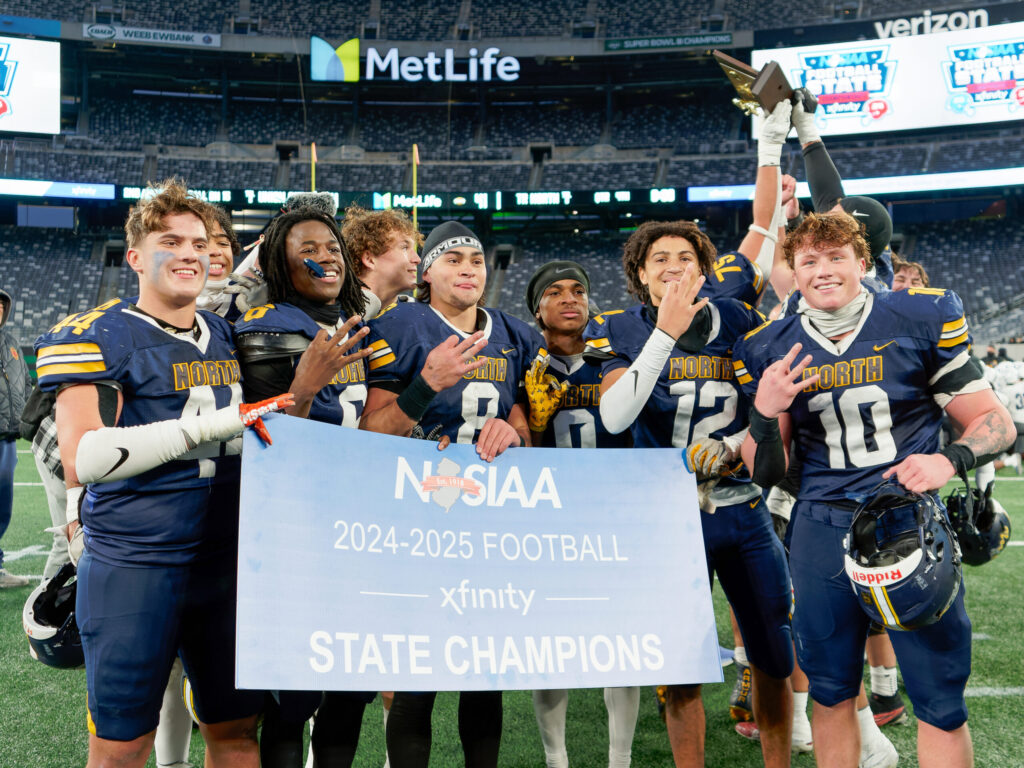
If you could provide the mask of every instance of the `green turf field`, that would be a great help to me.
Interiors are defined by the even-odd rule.
[[[966,597],[975,632],[973,672],[968,691],[977,767],[982,768],[1024,766],[1024,737],[1022,733],[1024,698],[1024,612],[1021,607],[1024,590],[1024,547],[1011,545],[999,559],[981,568],[966,568]],[[21,623],[21,612],[30,588],[0,591],[0,768],[68,768],[85,765],[87,748],[84,670],[53,670],[31,659]],[[27,445],[20,442],[16,483],[13,521],[3,541],[10,572],[40,575],[49,545],[49,520],[44,495]],[[759,747],[735,735],[726,707],[734,675],[731,667],[725,670],[727,684],[705,687],[708,767],[742,768],[761,765]],[[607,743],[605,714],[601,690],[582,690],[570,695],[567,741],[573,766],[599,768],[606,763]],[[528,692],[506,692],[501,765],[518,768],[544,766],[543,754]],[[643,692],[632,763],[640,768],[672,765],[666,733],[657,713],[653,690]],[[440,694],[435,715],[435,746],[432,764],[443,768],[463,765],[455,721],[456,694]],[[358,768],[380,768],[383,764],[383,729],[379,700],[367,707],[360,749],[355,764]],[[1024,543],[1024,478],[1001,476],[995,495],[1009,511],[1014,527],[1013,544]],[[913,726],[889,726],[884,730],[900,751],[900,767],[916,766]],[[720,590],[714,591],[721,643],[732,646],[727,614]],[[202,740],[194,732],[191,761],[202,766]],[[794,757],[794,766],[814,766],[812,755]]]

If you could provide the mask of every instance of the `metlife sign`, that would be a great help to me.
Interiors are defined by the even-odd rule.
[[[432,82],[489,82],[494,80],[513,82],[519,79],[520,65],[519,60],[511,56],[499,56],[500,48],[489,47],[481,51],[474,47],[469,49],[467,58],[457,59],[453,48],[445,48],[439,51],[430,51],[423,57],[401,55],[398,47],[392,47],[383,52],[373,47],[361,51],[359,38],[353,38],[336,47],[322,38],[313,35],[310,42],[310,75],[312,80],[334,82],[357,82],[361,80],[385,80],[417,83],[426,80]]]

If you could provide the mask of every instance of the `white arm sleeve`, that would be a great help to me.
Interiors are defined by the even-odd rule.
[[[602,421],[606,429],[613,434],[620,433],[631,426],[648,400],[669,356],[675,345],[675,339],[656,327],[636,359],[623,375],[605,392],[601,396],[599,410]]]
[[[781,173],[776,173],[776,204],[770,224],[766,230],[757,225],[751,224],[748,229],[761,233],[765,236],[755,260],[763,275],[770,275],[773,267],[775,251],[778,238],[777,234],[780,227],[784,227],[786,222],[782,202]]]
[[[80,439],[76,455],[76,472],[80,483],[112,482],[133,477],[177,458],[205,442],[227,440],[242,433],[243,427],[237,404],[203,415],[194,415],[132,427],[106,427],[86,432]]]

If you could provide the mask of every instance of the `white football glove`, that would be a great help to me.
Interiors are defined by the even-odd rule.
[[[796,104],[792,110],[792,124],[796,128],[799,140],[802,146],[812,142],[821,141],[815,121],[814,114],[807,113],[804,109],[802,101],[798,99]]]
[[[758,166],[779,166],[781,161],[781,153],[787,137],[791,128],[791,118],[793,106],[787,99],[778,103],[770,114],[765,116],[762,109],[762,115],[764,122],[761,128],[758,144]]]

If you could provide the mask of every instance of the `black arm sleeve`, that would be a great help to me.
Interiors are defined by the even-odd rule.
[[[777,484],[784,479],[786,472],[786,459],[781,440],[775,440],[766,442],[758,443],[755,454],[754,469],[751,475],[753,482],[763,488],[768,488]]]
[[[777,484],[784,479],[786,472],[786,457],[777,418],[767,420],[752,405],[750,411],[750,436],[755,441],[756,449],[751,477],[754,483],[765,489]]]
[[[256,402],[288,392],[294,376],[293,362],[291,357],[281,357],[279,358],[267,358],[256,361],[242,362],[243,380],[242,384],[245,402]]]
[[[814,205],[815,211],[819,213],[829,211],[844,195],[841,177],[822,142],[815,142],[803,149],[805,170]]]

